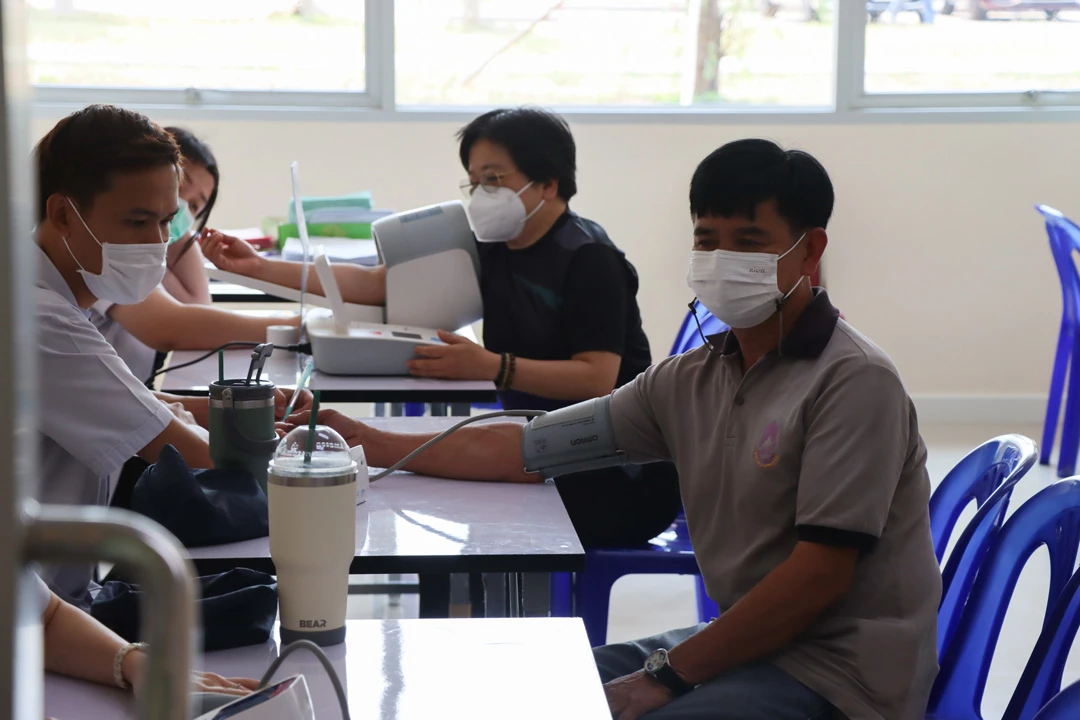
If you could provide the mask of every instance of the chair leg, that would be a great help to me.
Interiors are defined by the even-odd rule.
[[[699,622],[706,623],[718,617],[720,613],[718,606],[707,594],[702,577],[699,574],[695,579],[697,605]]]
[[[1063,392],[1073,341],[1073,330],[1067,325],[1067,321],[1063,318],[1059,334],[1048,397],[1048,401],[1040,451],[1040,464],[1049,464],[1055,440],[1060,412]]]
[[[1080,449],[1080,363],[1070,362],[1067,386],[1065,393],[1065,409],[1057,476],[1064,478],[1074,474],[1077,460],[1078,449]],[[1075,357],[1080,348],[1076,342],[1078,337],[1074,334],[1070,358]]]
[[[551,573],[550,578],[550,585],[549,592],[550,596],[549,617],[573,617],[573,575],[569,573]]]
[[[591,646],[598,647],[606,644],[610,597],[612,586],[620,575],[604,572],[602,568],[588,568],[586,572],[577,574],[574,597],[576,614],[582,618]]]

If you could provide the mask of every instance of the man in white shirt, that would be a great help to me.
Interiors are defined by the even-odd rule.
[[[114,107],[97,105],[85,108],[60,121],[34,148],[38,174],[38,226],[35,240],[40,249],[36,298],[40,415],[41,501],[52,504],[101,505],[108,503],[108,477],[133,455],[153,463],[167,444],[174,446],[192,468],[212,468],[206,432],[190,421],[208,422],[207,398],[178,398],[152,393],[130,370],[88,319],[88,309],[100,299],[129,304],[141,301],[162,279],[169,222],[178,210],[179,149],[171,136],[142,115]],[[44,577],[63,598],[83,608],[89,607],[90,567],[51,568]],[[181,403],[191,415],[167,403]]]

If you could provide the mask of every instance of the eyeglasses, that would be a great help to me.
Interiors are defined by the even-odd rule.
[[[472,196],[478,188],[482,189],[487,192],[493,194],[502,186],[502,179],[513,174],[517,171],[499,173],[492,170],[481,175],[479,181],[474,181],[471,179],[467,179],[458,185],[466,197]]]

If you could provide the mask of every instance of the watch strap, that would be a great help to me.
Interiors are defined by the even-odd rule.
[[[657,668],[653,669],[646,668],[646,672],[655,680],[665,687],[677,697],[684,695],[694,689],[694,686],[685,681],[671,666],[667,661],[666,651],[665,653],[664,660]]]

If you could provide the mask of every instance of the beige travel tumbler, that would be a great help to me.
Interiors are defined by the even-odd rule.
[[[299,639],[308,639],[323,647],[344,642],[349,569],[356,547],[356,502],[357,466],[344,439],[330,427],[321,426],[296,428],[283,438],[269,466],[268,483],[270,549],[278,580],[279,612],[281,641],[286,644]]]

